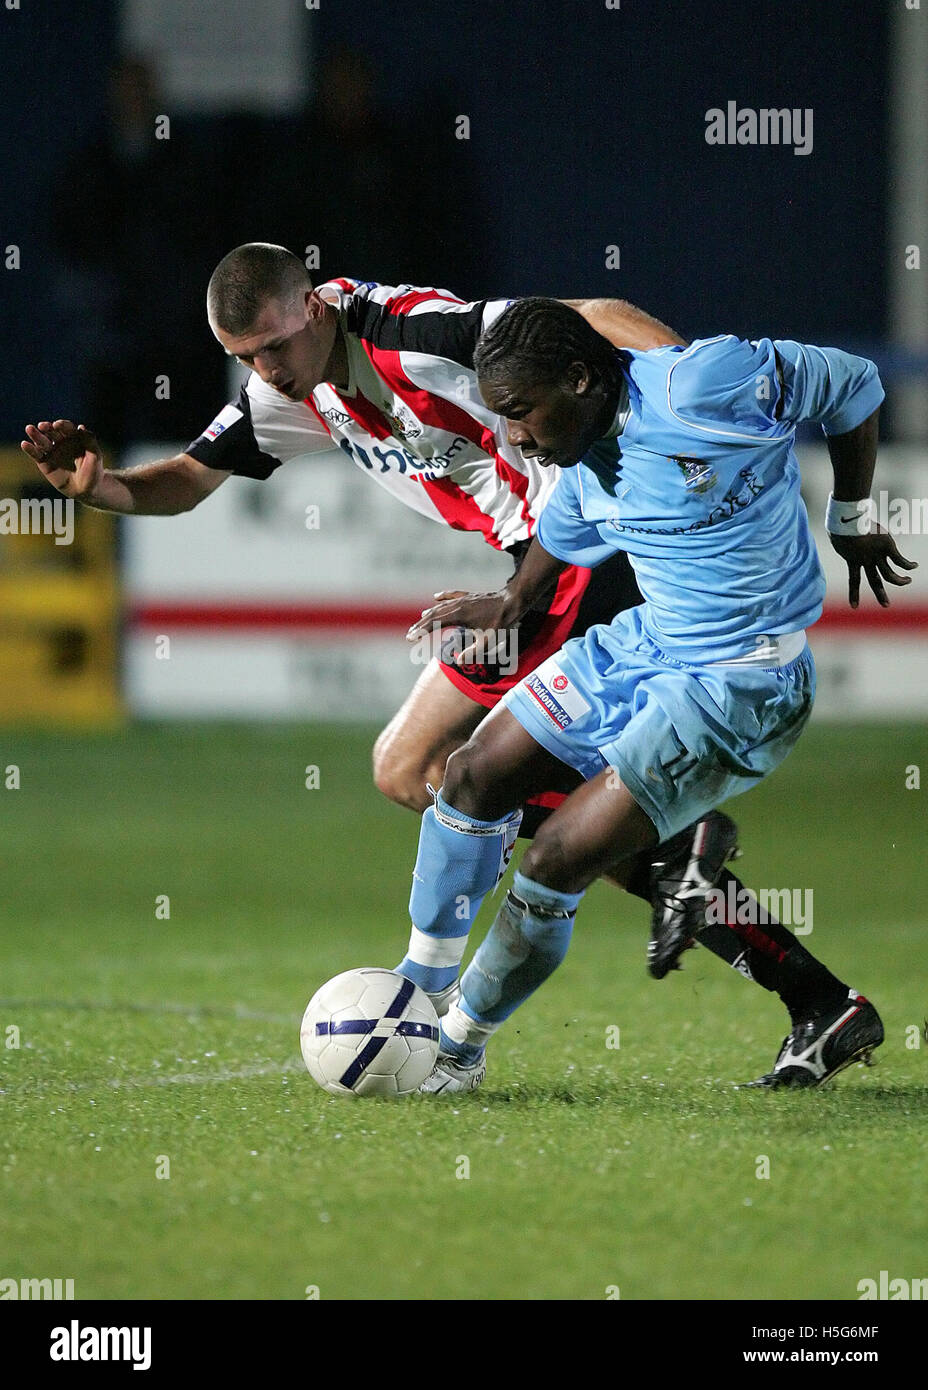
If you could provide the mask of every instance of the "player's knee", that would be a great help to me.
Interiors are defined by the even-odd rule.
[[[448,757],[444,775],[442,789],[443,800],[464,814],[479,819],[495,819],[495,812],[491,802],[494,774],[490,761],[485,755],[478,742],[473,739]]]
[[[427,778],[408,778],[387,773],[375,777],[375,786],[387,799],[400,806],[420,814],[431,804],[431,798],[427,790]]]
[[[376,739],[372,752],[372,770],[373,778],[376,788],[389,799],[395,799],[393,794],[394,788],[392,762],[390,747],[389,730],[383,730]]]
[[[377,790],[390,801],[420,815],[433,802],[428,788],[442,785],[447,759],[447,748],[423,749],[406,745],[394,738],[386,727],[374,744],[374,784]]]
[[[575,856],[571,854],[560,831],[546,821],[538,829],[519,866],[519,871],[526,877],[549,888],[566,893],[580,891],[585,885],[578,876],[579,872]]]
[[[421,760],[404,757],[390,736],[389,730],[384,730],[375,743],[372,758],[374,785],[383,795],[396,804],[420,813],[431,803],[427,788],[429,769],[422,766]]]

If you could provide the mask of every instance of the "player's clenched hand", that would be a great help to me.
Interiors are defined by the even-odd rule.
[[[45,421],[25,426],[26,439],[21,442],[22,451],[33,459],[50,484],[67,497],[88,499],[93,496],[104,471],[102,453],[95,437],[82,425],[76,425],[64,418],[53,422]]]
[[[406,635],[408,641],[413,642],[435,629],[453,628],[464,629],[464,643],[453,659],[456,664],[465,664],[480,651],[489,657],[493,654],[486,644],[486,634],[499,634],[498,644],[502,645],[506,640],[504,634],[518,623],[519,614],[514,611],[512,601],[506,589],[490,593],[478,594],[462,591],[445,591],[434,595],[439,602],[423,611],[420,619],[412,625]]]
[[[846,560],[849,571],[849,605],[856,609],[859,604],[861,569],[865,573],[871,588],[881,606],[886,607],[890,604],[882,581],[898,586],[911,584],[911,576],[899,574],[892,568],[893,564],[907,570],[917,569],[917,562],[910,561],[901,555],[892,536],[875,523],[869,534],[857,536],[830,535],[832,547]]]

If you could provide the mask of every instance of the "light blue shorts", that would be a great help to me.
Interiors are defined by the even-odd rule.
[[[611,623],[595,625],[582,637],[571,640],[510,691],[501,703],[540,745],[590,779],[611,765],[655,826],[662,842],[729,798],[749,790],[780,764],[795,744],[811,712],[815,690],[815,667],[809,646],[794,660],[779,668],[685,665],[667,656],[641,631],[641,607],[621,612]]]

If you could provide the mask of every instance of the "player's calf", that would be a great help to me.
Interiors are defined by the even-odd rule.
[[[478,820],[454,809],[439,792],[434,794],[434,803],[423,815],[409,907],[412,925],[407,953],[397,970],[431,996],[439,1014],[451,1004],[469,932],[486,894],[496,886],[506,869],[518,832],[521,815],[518,811],[494,821]]]
[[[522,861],[521,871],[535,882],[565,893],[582,893],[597,877],[616,873],[620,882],[638,858],[658,838],[653,823],[637,802],[630,791],[607,770],[578,787],[551,816],[541,824]]]
[[[536,883],[518,872],[497,916],[462,979],[460,998],[442,1019],[438,1059],[432,1075],[419,1087],[424,1093],[455,1094],[474,1089],[484,1080],[486,1045],[503,1022],[551,975],[564,958],[570,942],[575,914],[582,894],[565,894]]]

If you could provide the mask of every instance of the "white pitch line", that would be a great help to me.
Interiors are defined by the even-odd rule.
[[[290,1059],[285,1062],[269,1064],[257,1064],[240,1068],[211,1071],[104,1078],[86,1082],[59,1081],[53,1078],[43,1078],[29,1084],[12,1087],[0,1087],[0,1096],[11,1096],[55,1089],[67,1091],[71,1093],[107,1089],[116,1089],[191,1084],[209,1085],[303,1071],[302,1061]]]
[[[209,1084],[276,1075],[305,1070],[303,1063],[292,1059],[285,1062],[266,1065],[254,1065],[232,1070],[228,1069],[216,1072],[179,1073],[162,1076],[115,1078],[107,1079],[103,1084],[112,1089],[127,1087],[185,1084]],[[86,1089],[98,1083],[78,1083],[74,1089]]]
[[[160,1016],[182,1016],[192,1020],[222,1019],[265,1022],[286,1025],[299,1024],[299,1014],[280,1014],[251,1009],[243,1005],[220,1006],[185,1005],[174,1003],[148,1004],[119,1001],[103,1001],[9,998],[0,998],[0,1007],[11,1009],[32,1009],[38,1011],[119,1012]]]

